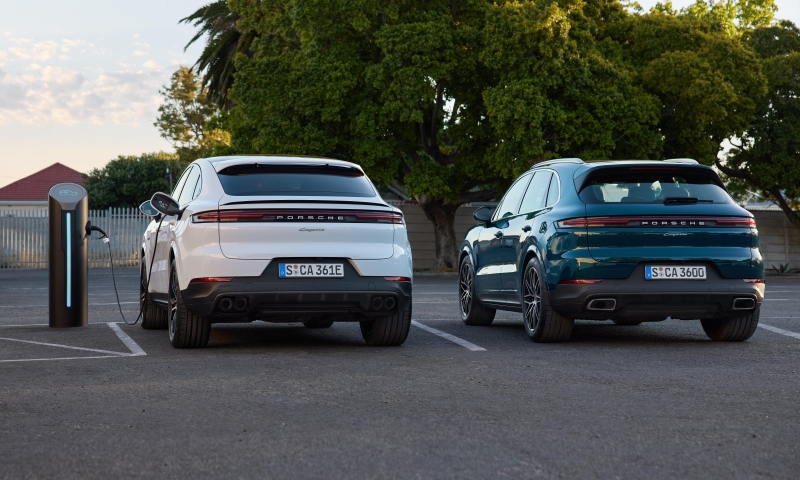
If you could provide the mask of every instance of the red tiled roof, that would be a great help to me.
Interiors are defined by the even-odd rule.
[[[68,182],[83,185],[83,179],[80,172],[59,163],[56,163],[29,176],[12,183],[4,187],[0,188],[0,202],[5,201],[47,201],[49,189],[55,184]]]

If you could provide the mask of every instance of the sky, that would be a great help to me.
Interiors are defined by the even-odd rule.
[[[212,0],[69,0],[27,0],[23,1],[0,1],[0,187],[31,174],[58,161],[83,173],[102,166],[119,155],[135,155],[162,150],[172,151],[171,145],[161,137],[154,123],[161,100],[158,92],[179,65],[192,66],[201,52],[202,40],[185,52],[183,48],[196,31],[192,26],[178,24],[179,20]],[[787,18],[800,25],[800,0],[776,0],[779,7],[778,18]],[[647,11],[658,0],[638,0]],[[681,8],[694,0],[673,0],[674,7]]]

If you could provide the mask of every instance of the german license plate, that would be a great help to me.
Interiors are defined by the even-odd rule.
[[[706,280],[706,267],[702,266],[645,266],[645,280],[676,280],[680,279],[695,280]]]
[[[279,278],[297,278],[320,277],[344,277],[343,264],[298,263],[292,264],[286,263],[279,263]]]

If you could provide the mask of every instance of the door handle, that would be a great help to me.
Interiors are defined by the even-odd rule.
[[[497,238],[499,238],[503,236],[503,232],[502,231],[498,231],[493,235]]]
[[[523,232],[530,232],[531,230],[531,226],[529,225],[525,225],[522,229]]]

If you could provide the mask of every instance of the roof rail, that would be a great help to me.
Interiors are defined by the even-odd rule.
[[[673,159],[666,159],[662,161],[666,162],[684,164],[699,164],[699,162],[693,159],[685,158],[675,158]]]
[[[549,160],[535,164],[532,168],[557,164],[581,164],[585,162],[579,158],[562,158]]]

